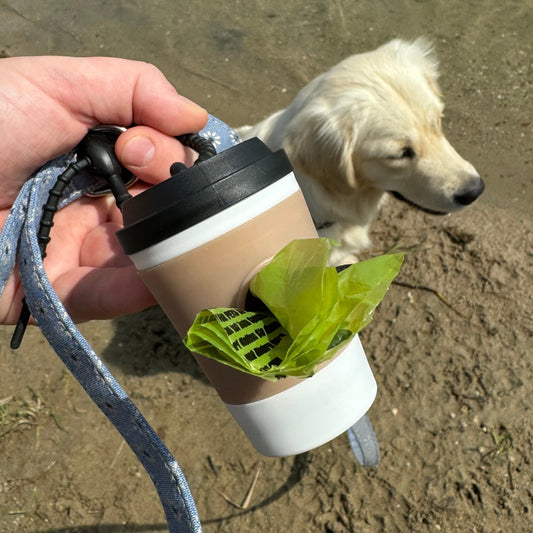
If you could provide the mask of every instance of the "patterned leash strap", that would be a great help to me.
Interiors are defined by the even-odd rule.
[[[169,531],[173,533],[189,533],[202,531],[195,504],[184,476],[176,460],[73,323],[54,291],[44,270],[37,235],[43,207],[48,197],[48,193],[58,177],[76,157],[73,153],[50,162],[25,183],[12,208],[0,235],[0,293],[2,292],[18,256],[21,279],[27,304],[36,322],[46,338],[63,362],[97,405],[113,424],[134,452],[150,476],[156,488],[166,515]],[[200,134],[213,142],[219,152],[239,142],[238,136],[226,124],[211,116],[207,125]],[[82,174],[75,177],[65,191],[60,208],[86,194],[101,187],[102,183],[87,175]]]

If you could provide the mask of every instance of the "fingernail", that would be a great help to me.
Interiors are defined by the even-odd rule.
[[[148,137],[134,137],[125,144],[121,153],[121,157],[123,164],[133,167],[144,167],[150,164],[153,159],[155,152],[155,147],[152,141]]]

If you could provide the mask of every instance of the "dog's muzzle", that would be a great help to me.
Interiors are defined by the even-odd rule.
[[[472,204],[483,192],[485,188],[485,183],[480,177],[475,175],[467,186],[453,195],[453,201],[457,208],[443,211],[428,208],[405,197],[400,193],[396,191],[389,191],[394,197],[406,203],[411,206],[429,214],[436,215],[443,215],[447,214],[452,210],[457,210]]]

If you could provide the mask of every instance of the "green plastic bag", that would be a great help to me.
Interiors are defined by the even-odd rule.
[[[329,359],[371,321],[373,313],[399,270],[403,260],[403,254],[387,254],[354,264],[339,273],[326,263],[334,243],[331,239],[306,239],[293,241],[278,253],[250,282],[251,293],[262,301],[271,313],[259,313],[235,309],[221,308],[205,310],[199,313],[184,340],[185,345],[192,351],[226,364],[238,370],[273,381],[286,376],[308,377],[313,375],[318,365]]]

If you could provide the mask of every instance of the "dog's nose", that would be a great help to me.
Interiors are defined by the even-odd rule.
[[[465,206],[469,205],[475,201],[483,192],[485,188],[485,185],[482,179],[476,176],[469,185],[459,192],[454,195],[455,202],[461,205]]]

